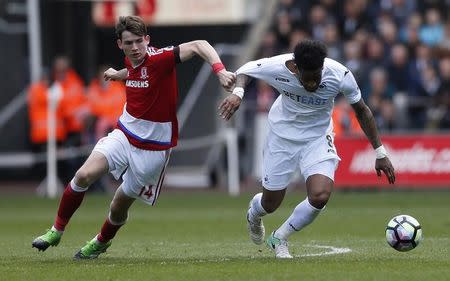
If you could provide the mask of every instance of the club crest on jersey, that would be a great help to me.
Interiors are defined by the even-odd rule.
[[[149,77],[147,73],[147,67],[142,67],[141,70],[141,75],[140,79],[147,79]]]

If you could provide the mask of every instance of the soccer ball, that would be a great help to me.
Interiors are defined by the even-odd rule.
[[[413,249],[417,246],[422,239],[422,230],[420,225],[418,221],[414,218],[408,215],[398,215],[391,219],[388,223],[386,230],[386,236],[387,242],[390,246],[399,251],[405,252]]]

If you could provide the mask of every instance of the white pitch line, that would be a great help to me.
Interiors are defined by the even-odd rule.
[[[307,257],[322,256],[342,254],[352,252],[351,248],[341,248],[332,246],[322,245],[315,245],[307,244],[302,246],[312,248],[325,249],[329,251],[317,253],[302,254],[300,255],[294,255],[295,258]],[[227,262],[232,260],[232,258],[213,258],[209,259],[184,260],[170,261],[166,261],[160,262],[161,265],[172,264],[186,264],[207,263],[211,262],[216,263]],[[254,257],[250,258],[254,260]]]
[[[350,248],[340,248],[332,246],[322,245],[311,245],[307,244],[309,245],[303,245],[306,247],[316,248],[323,249],[327,249],[330,251],[324,252],[316,253],[297,255],[294,256],[296,257],[303,257],[322,256],[330,255],[343,254],[348,253],[352,251]]]

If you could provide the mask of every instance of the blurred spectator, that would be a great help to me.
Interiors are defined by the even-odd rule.
[[[291,33],[289,46],[288,50],[289,52],[293,52],[295,47],[297,44],[298,43],[310,37],[308,33],[304,30],[297,28]]]
[[[265,33],[263,38],[261,44],[259,52],[259,57],[269,57],[279,53],[280,47],[279,49],[279,44],[277,38],[277,36],[274,31],[269,31]]]
[[[441,83],[436,71],[433,66],[429,62],[420,68],[418,86],[415,90],[416,95],[410,97],[409,106],[409,117],[412,130],[413,129],[424,129],[427,122],[427,114],[428,110],[432,105]]]
[[[368,67],[366,63],[362,58],[362,52],[360,44],[354,40],[349,40],[344,45],[344,59],[343,63],[351,70],[355,77],[356,81],[360,84],[362,83],[362,79],[366,76],[367,68]]]
[[[440,60],[439,67],[439,72],[441,79],[441,84],[438,90],[435,100],[435,106],[438,110],[436,118],[436,127],[442,129],[450,129],[450,55]]]
[[[367,3],[365,0],[345,0],[342,17],[340,19],[340,27],[341,33],[344,39],[350,39],[355,32],[359,29],[365,27],[367,24],[367,18],[364,13]]]
[[[337,11],[341,9],[340,4],[341,1],[335,0],[319,0],[318,2],[326,9],[329,14],[335,14],[336,12]]]
[[[385,64],[385,47],[383,43],[382,39],[376,36],[372,36],[370,37],[369,37],[366,43],[366,55],[368,63],[371,69],[377,67],[383,67]],[[367,79],[367,77],[364,78]]]
[[[384,11],[386,11],[390,13],[393,17],[397,26],[401,26],[405,24],[409,15],[415,11],[417,6],[415,0],[381,0],[380,3],[380,8]]]
[[[276,29],[277,39],[281,48],[282,51],[287,50],[289,46],[290,33],[292,32],[293,28],[292,24],[287,15],[288,14],[279,14],[277,20],[276,25]]]
[[[334,22],[332,15],[329,15],[326,9],[321,5],[315,5],[311,8],[309,16],[309,20],[311,28],[311,34],[313,39],[317,40],[324,41],[325,37],[325,30],[327,23]]]
[[[34,152],[41,152],[46,150],[46,146],[48,139],[48,128],[47,124],[48,108],[48,93],[50,85],[50,81],[48,73],[44,71],[41,79],[31,84],[28,90],[28,108],[30,127],[30,138]],[[66,138],[66,130],[64,112],[60,102],[59,101],[56,111],[56,139],[58,143],[62,143]]]
[[[306,20],[307,12],[309,9],[309,1],[282,0],[280,0],[278,4],[278,9],[277,16],[282,16],[287,18],[292,24],[296,25]]]
[[[54,80],[60,83],[63,89],[62,104],[66,118],[68,138],[66,144],[69,146],[77,146],[81,145],[81,134],[83,130],[84,119],[88,116],[87,99],[84,92],[84,85],[79,75],[71,67],[69,58],[65,56],[59,56],[55,58],[53,66],[53,74]]]
[[[371,35],[372,34],[369,34],[368,30],[364,28],[361,28],[357,30],[351,39],[357,41],[360,45],[361,46],[365,46],[368,40]]]
[[[430,64],[426,64],[426,66],[422,69],[421,78],[421,95],[427,97],[435,97],[441,84],[439,76],[434,67]]]
[[[324,43],[327,45],[328,49],[328,57],[338,61],[341,61],[343,57],[343,49],[342,44],[340,38],[339,32],[335,24],[331,23],[327,23],[325,26],[324,33]]]
[[[420,0],[422,1],[418,1],[417,5],[418,7],[416,8],[420,11],[424,11],[430,8],[436,8],[441,11],[443,11],[448,10],[450,3],[448,0]]]
[[[385,47],[386,53],[389,53],[391,46],[396,43],[398,38],[397,26],[395,24],[390,15],[384,15],[384,16],[380,18],[377,27],[377,31],[380,35]]]
[[[420,28],[419,35],[420,41],[429,46],[435,46],[441,43],[444,39],[444,28],[439,11],[434,8],[432,8],[426,11],[425,20],[425,24]]]
[[[442,53],[446,55],[450,55],[450,19],[448,19],[446,24],[444,28],[444,37],[440,44],[439,43],[438,47]]]
[[[108,68],[105,66],[101,66],[98,71],[97,77],[92,80],[88,87],[87,93],[89,108],[92,115],[92,128],[93,133],[89,143],[96,143],[97,140],[104,136],[114,128],[117,122],[118,118],[121,114],[126,100],[125,91],[125,87],[122,82],[110,81],[105,81],[103,77],[104,73]]]
[[[431,53],[431,49],[425,45],[421,44],[416,47],[415,52],[415,56],[410,64],[409,69],[410,74],[408,75],[411,77],[409,91],[409,96],[421,96],[421,86],[422,82],[420,78],[424,68],[428,65],[433,65],[434,63]]]
[[[394,116],[395,112],[392,100],[394,94],[394,90],[391,84],[389,83],[386,71],[382,68],[375,68],[370,72],[369,77],[369,84],[367,85],[365,90],[368,94],[367,104],[371,109],[376,120],[378,126],[381,131],[386,130],[391,130],[395,127],[394,120]]]
[[[357,119],[354,111],[351,106],[343,96],[339,96],[336,100],[333,109],[332,116],[334,132],[336,137],[341,136],[359,136],[364,134],[361,128]]]
[[[403,42],[407,44],[410,52],[411,54],[416,47],[416,46],[420,44],[419,33],[420,26],[422,25],[422,16],[418,13],[412,13],[408,18],[406,25],[402,26],[399,32],[399,39]]]
[[[398,91],[403,92],[407,92],[408,88],[409,81],[410,81],[408,64],[409,58],[408,49],[402,44],[398,43],[392,47],[390,56],[390,60],[387,68],[388,72],[388,76],[394,87],[396,92]]]

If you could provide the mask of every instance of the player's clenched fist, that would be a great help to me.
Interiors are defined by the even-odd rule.
[[[235,73],[227,71],[228,70],[223,69],[217,73],[218,78],[222,86],[227,92],[231,92],[236,80],[236,76]]]
[[[109,81],[110,80],[115,81],[122,80],[126,79],[128,73],[126,69],[123,69],[118,71],[113,68],[110,68],[104,72],[104,77],[105,81]]]

